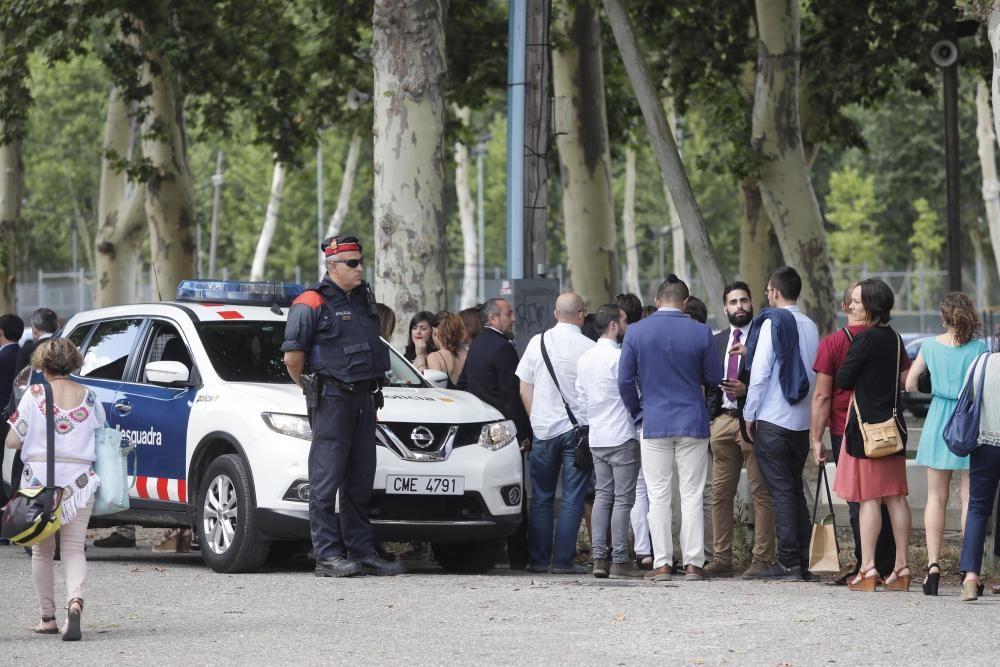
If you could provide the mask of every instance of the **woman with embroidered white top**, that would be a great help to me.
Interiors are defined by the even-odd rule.
[[[81,639],[80,623],[86,586],[85,536],[95,497],[100,481],[93,469],[95,458],[95,430],[106,425],[105,413],[93,390],[71,380],[68,375],[82,367],[82,357],[76,346],[66,339],[53,339],[39,346],[32,355],[31,366],[40,370],[52,388],[55,432],[55,482],[66,489],[62,505],[61,554],[67,588],[67,621],[62,631],[63,640],[72,641]],[[45,394],[43,384],[30,385],[20,401],[17,410],[8,420],[11,427],[5,442],[7,448],[20,449],[25,464],[21,487],[45,486],[47,451]],[[41,609],[41,622],[30,629],[39,634],[59,634],[55,616],[54,569],[55,535],[32,546],[32,574]]]

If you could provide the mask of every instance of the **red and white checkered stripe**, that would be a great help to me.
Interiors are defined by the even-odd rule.
[[[142,476],[134,477],[130,476],[130,485],[134,479],[134,484],[130,489],[130,497],[136,498],[178,502],[186,502],[186,480]]]

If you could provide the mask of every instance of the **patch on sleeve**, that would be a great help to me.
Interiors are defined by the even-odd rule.
[[[313,290],[307,290],[302,293],[293,301],[293,305],[300,304],[304,304],[309,306],[314,309],[321,307],[324,303],[323,297],[317,292]]]

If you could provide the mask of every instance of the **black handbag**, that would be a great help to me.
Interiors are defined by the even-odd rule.
[[[543,333],[540,338],[541,349],[543,360],[562,400],[565,410],[574,430],[574,466],[583,471],[591,471],[594,466],[592,453],[589,446],[589,427],[578,422],[568,404],[560,386],[545,346]]]
[[[3,509],[3,514],[0,520],[0,536],[19,546],[30,546],[43,540],[58,531],[61,526],[61,509],[63,489],[55,486],[55,461],[53,401],[52,389],[48,383],[44,383],[46,406],[45,416],[46,420],[47,456],[46,464],[47,482],[46,487],[20,488]]]

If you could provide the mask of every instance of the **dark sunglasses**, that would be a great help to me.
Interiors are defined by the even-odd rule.
[[[353,269],[363,264],[363,259],[359,258],[358,259],[338,260],[330,260],[334,263],[340,264],[344,264],[348,267]]]

